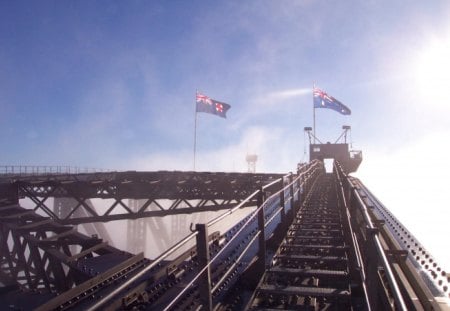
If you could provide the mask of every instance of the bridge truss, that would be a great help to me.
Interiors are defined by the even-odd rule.
[[[266,183],[281,177],[280,174],[207,173],[158,171],[160,172],[124,172],[65,175],[51,175],[24,177],[15,177],[14,182],[18,197],[26,197],[34,202],[34,209],[47,215],[62,224],[72,225],[91,222],[104,222],[123,219],[133,219],[208,211],[214,211],[231,208],[247,197],[257,188]],[[52,198],[73,198],[73,204],[64,206],[65,211],[64,215],[55,213],[47,202]],[[94,199],[102,199],[103,205],[93,208],[87,201]],[[135,206],[136,202],[132,202],[130,207],[128,199],[139,200],[140,206]]]
[[[433,258],[405,227],[391,214],[359,180],[347,175],[337,162],[333,174],[326,174],[320,161],[315,160],[298,168],[296,175],[177,172],[128,172],[9,177],[0,182],[0,279],[1,283],[0,304],[23,310],[107,310],[126,309],[167,310],[381,310],[448,310],[450,294],[448,277]],[[191,233],[154,259],[146,259],[142,253],[136,255],[114,248],[97,236],[87,236],[74,229],[77,224],[124,219],[139,219],[222,209],[222,214],[207,222],[194,224]],[[243,208],[254,207],[228,231],[220,232],[220,224]],[[51,207],[51,199],[66,203],[64,213]],[[26,197],[33,202],[32,207],[21,207],[19,199]],[[95,199],[104,199],[108,203],[95,207]]]

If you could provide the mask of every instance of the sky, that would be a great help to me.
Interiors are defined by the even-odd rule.
[[[256,171],[261,172],[284,173],[295,170],[297,162],[308,160],[304,127],[313,125],[312,90],[314,84],[353,110],[349,117],[327,109],[316,109],[316,133],[321,140],[334,142],[341,133],[341,125],[350,125],[352,148],[363,151],[363,162],[355,175],[407,226],[443,266],[450,267],[450,252],[446,237],[450,236],[447,190],[450,167],[446,156],[450,149],[450,1],[430,1],[288,1],[16,1],[0,0],[0,165],[58,165],[116,170],[193,170],[194,121],[197,116],[196,170],[201,171],[247,171],[246,154],[257,154]],[[197,91],[231,105],[226,119],[203,113],[195,114],[195,95]]]

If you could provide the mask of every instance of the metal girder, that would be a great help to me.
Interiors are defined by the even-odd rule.
[[[19,185],[22,191],[28,191],[25,195],[31,194],[36,197],[47,197],[51,196],[58,197],[98,198],[107,199],[185,199],[189,200],[198,199],[228,199],[245,198],[258,187],[281,177],[282,174],[221,173],[197,172],[176,172],[159,171],[155,172],[132,172],[98,173],[61,176],[56,175],[20,177],[16,178],[9,178]]]
[[[103,222],[124,219],[137,219],[147,217],[161,217],[169,215],[187,214],[206,211],[216,211],[230,208],[237,204],[261,186],[281,177],[281,174],[213,173],[179,172],[123,172],[121,173],[103,173],[83,174],[71,176],[37,176],[21,177],[9,180],[18,188],[14,190],[23,198],[29,198],[34,204],[33,209],[44,213],[61,224],[71,225],[94,222]],[[58,213],[48,206],[49,198],[61,199]],[[129,206],[129,199],[139,199],[140,207]],[[247,206],[256,204],[253,200]],[[101,204],[94,204],[100,200]]]
[[[18,200],[19,200],[17,187],[8,180],[2,181],[0,178],[0,206],[5,206],[9,205],[18,204]]]
[[[25,209],[17,205],[0,207],[0,243],[1,253],[0,260],[1,264],[0,268],[2,275],[6,275],[24,289],[45,290],[49,292],[63,292],[103,271],[104,267],[97,267],[95,262],[101,260],[102,256],[107,256],[112,263],[124,260],[132,255],[107,245],[102,240],[95,237],[89,237],[77,232],[71,226],[64,226],[55,222],[50,218],[41,216],[30,210]],[[115,257],[114,261],[111,256]]]
[[[73,225],[96,222],[105,222],[124,219],[138,219],[148,217],[162,217],[172,215],[188,214],[209,211],[217,211],[231,208],[240,203],[240,200],[225,200],[203,201],[205,200],[191,202],[184,200],[168,201],[152,200],[150,204],[145,205],[136,212],[132,211],[128,205],[122,201],[116,201],[108,207],[101,206],[94,209],[84,209],[85,204],[68,205],[63,208],[69,211],[68,217],[62,218],[58,217],[47,208],[42,208],[41,204],[34,209],[40,210],[51,217],[60,224],[69,225]],[[251,206],[255,205],[255,201],[251,201],[244,206]],[[76,212],[80,209],[83,210],[77,214],[81,216],[76,216]],[[180,202],[185,202],[185,204],[180,204]],[[104,211],[100,211],[101,207]]]
[[[104,224],[100,222],[94,223],[87,222],[82,224],[83,227],[88,235],[92,236],[95,235],[100,237],[107,242],[112,246],[114,245],[113,241],[106,228]],[[53,211],[56,216],[56,219],[64,219],[68,217],[68,214],[72,212],[71,210],[66,208],[68,206],[73,206],[76,204],[76,200],[72,198],[54,198],[53,205]],[[73,214],[72,216],[77,218],[88,217],[87,211],[79,207]],[[86,200],[86,203],[91,209],[95,209],[90,200]]]
[[[142,253],[138,254],[125,260],[119,264],[87,281],[82,283],[78,286],[67,291],[37,308],[36,311],[56,310],[54,309],[63,310],[73,307],[76,304],[80,309],[80,306],[85,300],[91,298],[85,293],[89,292],[91,295],[100,291],[111,284],[117,283],[122,278],[128,277],[137,271],[149,262],[143,257]]]
[[[262,267],[266,261],[261,259],[261,253],[259,249],[265,249],[264,244],[271,244],[275,236],[281,240],[283,236],[280,230],[294,213],[303,198],[303,189],[308,189],[309,185],[317,175],[317,167],[313,165],[312,169],[304,174],[302,179],[283,178],[252,193],[246,200],[252,201],[256,197],[263,198],[262,191],[268,196],[266,201],[259,200],[257,211],[252,211],[232,228],[223,234],[216,233],[210,234],[205,244],[205,232],[197,245],[171,261],[165,262],[168,256],[181,249],[189,242],[194,241],[200,233],[196,230],[162,254],[137,274],[130,278],[126,282],[114,287],[113,291],[108,294],[104,295],[86,309],[89,310],[103,309],[107,310],[139,308],[153,310],[179,310],[194,309],[211,307],[210,301],[216,308],[244,273],[256,262]],[[245,203],[241,202],[228,212],[208,222],[204,228],[214,226]],[[203,273],[208,266],[210,271],[210,278],[204,277],[211,280],[210,290],[204,290],[205,281],[201,281]],[[273,248],[267,247],[268,251]]]

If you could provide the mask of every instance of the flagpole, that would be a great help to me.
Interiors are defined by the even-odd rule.
[[[314,82],[313,84],[313,128],[314,142],[315,145],[316,141],[316,123],[315,108],[316,110],[314,103],[314,91],[316,87]]]
[[[198,90],[196,90],[195,105],[195,114],[194,131],[194,152],[193,167],[193,171],[197,170],[196,169],[196,142],[197,122],[197,106],[196,108],[197,102],[197,98]]]

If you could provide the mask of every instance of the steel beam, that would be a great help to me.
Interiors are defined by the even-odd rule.
[[[261,186],[279,178],[279,174],[206,173],[185,172],[124,172],[120,173],[104,173],[82,174],[71,176],[60,175],[19,177],[15,179],[11,177],[9,186],[21,197],[30,199],[34,204],[33,209],[46,214],[61,224],[73,225],[85,223],[102,222],[124,219],[136,219],[148,217],[160,217],[208,211],[217,211],[231,208]],[[49,207],[47,201],[53,197],[58,204],[57,210]],[[140,206],[129,206],[130,199],[139,200]],[[96,206],[92,204],[97,201],[103,203]]]

